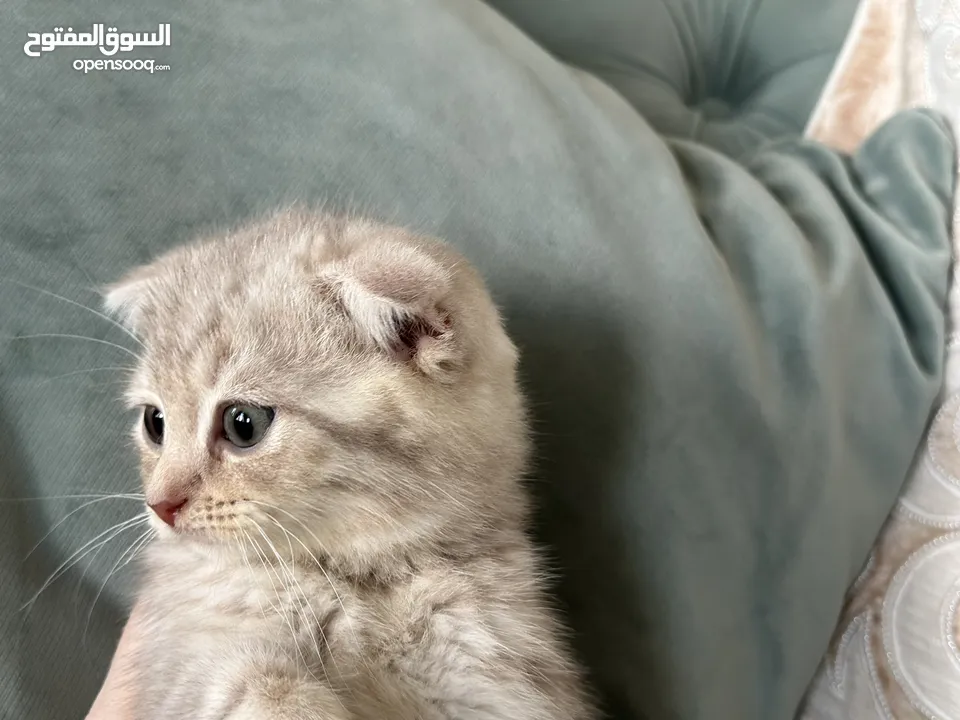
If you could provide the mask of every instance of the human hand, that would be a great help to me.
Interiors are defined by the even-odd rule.
[[[104,682],[85,720],[133,720],[133,712],[134,672],[132,664],[140,628],[138,609],[135,607],[124,629]]]

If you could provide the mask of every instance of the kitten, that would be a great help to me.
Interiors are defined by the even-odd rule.
[[[137,720],[229,718],[233,720],[585,720],[597,717],[543,591],[538,557],[526,535],[528,504],[521,483],[529,448],[525,411],[516,378],[517,353],[477,272],[445,244],[370,222],[314,215],[298,210],[169,252],[108,289],[105,303],[145,345],[127,396],[140,411],[134,435],[140,450],[144,490],[158,536],[147,551],[138,607],[147,641],[137,656]]]

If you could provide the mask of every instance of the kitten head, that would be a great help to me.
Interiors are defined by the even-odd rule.
[[[168,541],[248,545],[280,542],[358,569],[411,545],[463,540],[525,510],[518,484],[527,453],[524,413],[515,378],[517,354],[479,277],[464,259],[443,243],[377,224],[291,211],[231,233],[178,248],[133,272],[106,291],[106,304],[144,344],[127,396],[138,412],[134,436],[140,449],[143,483],[155,526]]]

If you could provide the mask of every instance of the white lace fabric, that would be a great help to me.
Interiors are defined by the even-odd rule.
[[[839,627],[798,718],[805,720],[832,720],[913,719],[960,720],[960,474],[960,292],[957,261],[960,213],[954,213],[954,280],[948,306],[948,345],[945,380],[941,401],[911,475],[860,577],[851,589]],[[906,22],[896,28],[902,49],[901,77],[890,81],[914,91],[900,93],[900,108],[920,104],[934,107],[950,118],[956,131],[960,129],[960,0],[861,0],[866,5],[883,5],[888,16],[893,5]],[[849,62],[864,27],[855,25],[840,62]],[[869,8],[861,7],[861,19],[870,15]]]

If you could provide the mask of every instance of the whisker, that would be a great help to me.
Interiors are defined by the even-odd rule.
[[[151,540],[155,537],[156,533],[151,527],[146,538],[138,547],[135,553],[128,558],[120,567],[119,570],[123,569],[136,559],[137,556],[144,550]]]
[[[70,512],[54,525],[51,528],[31,549],[24,558],[25,562],[50,535],[73,515],[83,509],[91,505],[111,499],[115,499],[119,496],[113,495],[106,495],[86,501]]]
[[[112,540],[126,530],[147,519],[147,513],[142,514],[116,524],[100,533],[92,539],[88,541],[63,562],[49,577],[25,605],[20,608],[21,611],[32,606],[43,592],[60,577],[94,549]],[[105,539],[100,539],[107,535]]]
[[[26,502],[56,500],[83,499],[93,498],[108,499],[122,499],[143,501],[146,497],[142,494],[130,493],[85,493],[81,494],[59,495],[12,498],[0,498],[0,503],[7,502]]]
[[[76,587],[74,595],[74,600],[75,604],[79,604],[80,600],[80,592],[83,586],[88,573],[93,565],[96,559],[109,543],[101,543],[94,552],[93,551],[85,565],[76,583]]]
[[[60,295],[51,291],[24,283],[10,278],[0,278],[0,282],[7,282],[59,300],[82,309],[106,321],[123,332],[143,348],[144,346],[141,340],[127,328],[113,318],[95,309],[83,304]]]
[[[108,341],[96,338],[80,335],[56,333],[40,333],[36,334],[11,336],[5,336],[10,340],[25,340],[32,339],[53,338],[83,340],[108,346],[119,350],[139,360],[139,356],[134,352],[118,344]]]
[[[75,267],[82,272],[89,285],[81,288],[86,292],[96,295],[98,298],[102,297],[102,293],[98,288],[102,287],[102,284],[95,282],[89,273],[84,269],[82,265],[78,264]]]
[[[343,603],[336,588],[320,562],[309,548],[294,534],[290,532],[275,518],[267,514],[268,519],[275,523],[279,529],[283,532],[287,541],[292,557],[294,554],[293,547],[290,539],[296,540],[303,548],[314,562],[323,575],[334,594],[351,630],[354,634],[354,639],[359,646],[359,641],[355,634],[352,622],[344,607]],[[314,617],[320,635],[330,652],[330,656],[336,667],[337,665],[332,649],[321,624],[314,613]],[[342,673],[337,666],[338,674],[343,677]]]
[[[313,608],[309,603],[301,585],[291,570],[287,568],[274,544],[265,533],[260,525],[251,519],[261,536],[273,552],[281,568],[285,570],[289,578],[295,585],[299,592],[297,598],[302,613],[304,608],[309,609],[315,624],[323,639],[325,645],[329,648],[329,644],[324,633],[322,625]],[[323,674],[328,676],[320,647],[314,634],[310,633]],[[344,681],[344,675],[331,651],[330,656],[336,670],[342,682]],[[307,620],[304,612],[303,619]],[[292,545],[290,545],[291,552],[292,556]]]
[[[281,607],[273,605],[272,601],[268,599],[271,609],[279,616],[283,617],[283,611]],[[256,576],[252,565],[248,557],[244,555],[247,565],[251,572],[255,581],[256,581]],[[250,544],[251,548],[253,547],[253,541],[249,534],[240,527],[240,532],[242,532],[244,536]],[[254,550],[262,565],[264,565],[263,559],[259,552],[255,549]],[[280,600],[278,595],[278,601]],[[259,597],[258,599],[258,605],[259,603]],[[266,570],[265,565],[264,568]]]
[[[109,371],[118,372],[134,372],[134,368],[123,366],[103,366],[105,367],[88,368],[73,371],[46,378],[36,384],[39,387],[54,381],[59,380],[78,375],[87,374],[95,372]]]
[[[273,553],[277,560],[280,567],[291,581],[296,584],[299,594],[296,595],[296,599],[302,610],[305,602],[306,604],[306,595],[303,590],[292,571],[287,568],[274,544],[265,533],[260,525],[251,519],[251,520],[259,533]],[[314,612],[314,619],[319,625],[319,621]],[[317,654],[320,655],[319,645],[316,649]],[[316,641],[314,637],[315,646]]]
[[[252,581],[256,583],[256,576],[248,556],[247,551],[246,544],[238,534],[237,539],[241,557],[249,572]],[[259,595],[254,595],[264,620],[267,620],[266,612],[260,600]],[[279,650],[279,639],[277,643]],[[246,533],[241,530],[245,535]]]
[[[103,542],[98,545],[96,549],[92,551],[85,563],[79,578],[77,580],[74,595],[74,603],[79,606],[80,600],[80,594],[85,582],[88,573],[93,566],[99,556],[109,544],[109,542]]]
[[[354,640],[359,647],[361,645],[352,620],[346,609],[341,596],[329,574],[315,555],[296,534],[290,532],[273,516],[267,512],[266,516],[277,525],[284,534],[298,542],[308,554],[323,575],[327,583],[331,589],[346,620]],[[266,503],[250,500],[251,503],[282,512],[297,522],[310,534],[323,552],[323,544],[303,521],[282,508]],[[375,676],[365,658],[364,663],[371,672],[371,677]],[[329,646],[325,636],[323,641]],[[331,659],[333,659],[333,654],[331,650]]]
[[[293,625],[293,621],[283,610],[283,603],[279,591],[275,585],[274,589],[280,609],[279,613],[281,617],[286,623],[291,632],[292,639],[294,644],[306,670],[310,673],[309,665],[297,640],[296,630]],[[265,553],[253,537],[246,535],[255,548],[265,570],[270,573],[269,562]],[[285,592],[290,592],[278,572],[274,577],[276,577]],[[300,679],[300,671],[298,667],[298,682]]]
[[[247,552],[247,544],[242,538],[238,536],[238,543],[242,560],[247,568],[253,583],[257,584],[257,577]],[[268,621],[267,614],[259,595],[255,593],[254,597],[260,610],[263,620]],[[276,634],[274,639],[278,652],[282,654],[281,639],[278,633]],[[268,599],[268,602],[275,613],[282,616],[282,610],[274,606]],[[250,541],[250,538],[248,534],[243,528],[239,528],[240,532]]]
[[[140,548],[146,545],[154,532],[152,528],[149,528],[135,539],[130,545],[118,558],[100,586],[95,596],[90,609],[82,636],[82,640],[85,641],[89,627],[98,600],[110,579],[113,575],[128,564],[136,555]],[[124,558],[132,552],[128,561],[124,562]]]

